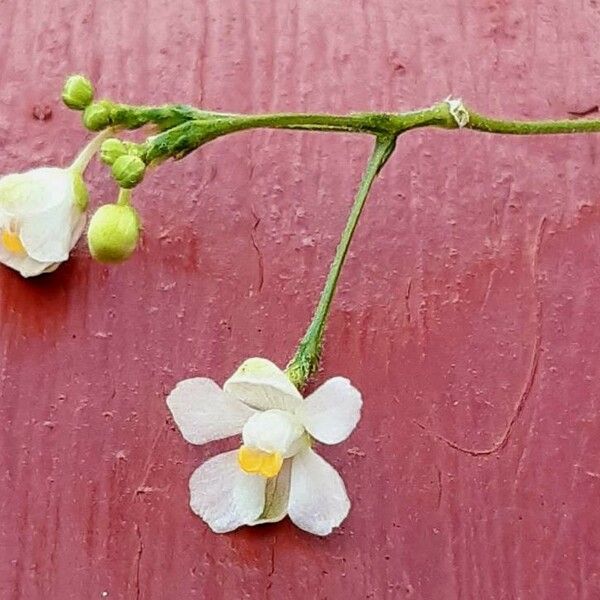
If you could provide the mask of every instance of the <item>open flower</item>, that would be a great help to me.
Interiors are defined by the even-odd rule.
[[[33,169],[22,173],[10,174],[0,178],[0,262],[16,270],[25,278],[56,270],[60,263],[68,259],[70,252],[82,234],[85,224],[85,214],[88,198],[87,189],[83,179],[85,169],[105,138],[113,133],[110,129],[93,138],[84,148],[69,168],[45,167]]]
[[[67,260],[69,253],[81,235],[85,224],[85,210],[87,203],[87,191],[80,172],[76,170],[45,167],[5,176],[0,179],[0,262],[18,271],[24,278],[55,270],[61,262]]]
[[[351,506],[343,481],[337,471],[312,449],[313,439],[326,444],[335,444],[347,439],[359,420],[362,401],[360,393],[344,377],[331,378],[304,400],[283,371],[266,359],[252,358],[245,361],[221,389],[211,379],[197,378],[181,381],[167,398],[167,404],[184,438],[191,443],[200,444],[241,434],[243,442],[239,449],[217,455],[200,466],[190,477],[190,506],[217,534],[231,531],[241,526],[281,521],[287,514],[299,528],[318,535],[327,535],[344,520]]]

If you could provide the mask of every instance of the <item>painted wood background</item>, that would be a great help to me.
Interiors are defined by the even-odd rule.
[[[222,139],[148,177],[134,196],[144,221],[144,245],[131,261],[113,269],[91,262],[84,243],[55,275],[26,282],[5,268],[0,271],[0,599],[385,598],[490,600],[600,598],[600,379],[600,177],[598,136],[513,138],[428,130],[406,134],[376,186],[357,235],[330,321],[321,379],[338,374],[350,377],[365,395],[364,420],[347,444],[323,452],[345,477],[354,507],[340,531],[325,540],[311,537],[284,523],[217,537],[188,510],[187,480],[196,465],[228,444],[198,448],[185,444],[170,420],[163,399],[176,381],[196,373],[223,381],[243,359],[258,354],[285,364],[307,323],[369,150],[369,140],[335,133],[249,132]],[[600,4],[595,0],[437,0],[258,0],[0,1],[0,173],[69,161],[86,137],[77,117],[58,101],[64,76],[76,70],[91,75],[101,95],[129,102],[181,101],[225,111],[300,111],[405,110],[425,106],[453,94],[484,113],[517,117],[563,117],[597,109],[600,102]],[[95,202],[114,200],[115,188],[98,163],[88,177]]]

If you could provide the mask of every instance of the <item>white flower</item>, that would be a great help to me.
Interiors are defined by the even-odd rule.
[[[25,278],[56,270],[60,263],[67,260],[70,252],[82,234],[85,224],[85,213],[88,197],[87,190],[82,176],[88,164],[105,138],[112,134],[112,130],[108,129],[95,137],[84,147],[71,166],[67,168],[45,167],[0,177],[0,262],[16,270]]]
[[[80,237],[85,225],[85,209],[87,202],[87,192],[80,172],[76,170],[44,167],[0,178],[0,262],[18,271],[24,278],[55,270],[60,263],[68,259],[69,253]]]
[[[190,477],[190,507],[217,533],[229,532],[241,526],[281,521],[287,514],[299,528],[318,535],[327,535],[344,520],[351,506],[343,482],[338,472],[312,449],[313,440],[328,444],[336,444],[347,438],[358,423],[362,404],[361,394],[344,377],[331,378],[304,400],[283,371],[266,359],[252,358],[245,361],[221,389],[211,379],[197,378],[181,381],[167,398],[167,404],[184,438],[190,443],[200,444],[241,434],[243,443],[239,449],[217,455],[200,466]]]

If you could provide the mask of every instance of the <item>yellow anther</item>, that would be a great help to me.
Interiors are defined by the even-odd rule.
[[[239,449],[238,454],[238,462],[241,469],[245,472],[259,474],[265,477],[270,478],[275,477],[279,472],[283,463],[283,457],[278,453],[269,453],[242,445]]]
[[[5,228],[2,232],[1,240],[4,247],[10,252],[14,254],[22,255],[26,255],[27,253],[24,247],[18,234]]]

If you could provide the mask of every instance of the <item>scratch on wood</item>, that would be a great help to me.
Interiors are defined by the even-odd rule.
[[[533,387],[538,370],[542,338],[542,307],[537,284],[537,276],[540,252],[547,219],[545,215],[540,221],[533,250],[531,267],[534,290],[537,302],[536,315],[536,331],[532,349],[532,354],[526,379],[508,424],[500,437],[491,447],[484,449],[474,449],[466,448],[436,433],[431,432],[423,424],[413,420],[415,424],[430,435],[457,451],[476,457],[494,454],[504,448],[508,442],[514,426],[522,412]]]
[[[270,569],[267,575],[267,593],[271,589],[272,585],[272,577],[275,571],[275,560],[276,542],[277,538],[274,538],[271,546],[270,563]]]
[[[141,482],[134,491],[132,499],[134,499],[139,495],[152,491],[152,488],[146,485],[152,466],[152,459],[160,438],[164,431],[168,428],[169,421],[167,418],[155,436],[148,455],[144,469],[144,475]]]
[[[582,471],[587,475],[591,477],[596,479],[600,479],[600,473],[593,471],[587,470],[579,464],[575,464],[574,466],[578,469]]]
[[[487,286],[484,298],[482,304],[480,308],[480,313],[484,310],[487,305],[491,292],[495,276],[499,268],[495,267],[491,271],[489,277]]]
[[[405,302],[405,314],[407,323],[410,324],[411,322],[411,315],[410,300],[412,285],[412,278],[409,277],[406,291],[404,296]]]
[[[438,491],[436,505],[436,510],[439,510],[442,501],[443,489],[442,473],[440,467],[436,466],[437,477]]]
[[[251,241],[254,248],[257,254],[258,264],[258,292],[262,291],[263,286],[264,282],[264,261],[262,253],[257,243],[256,238],[256,232],[257,228],[260,223],[260,218],[256,214],[253,208],[251,208],[251,212],[255,220],[251,232]]]
[[[141,532],[138,524],[135,522],[134,526],[138,542],[138,548],[135,561],[135,581],[136,599],[139,600],[141,596],[140,589],[140,580],[141,560],[143,552],[143,544]]]

